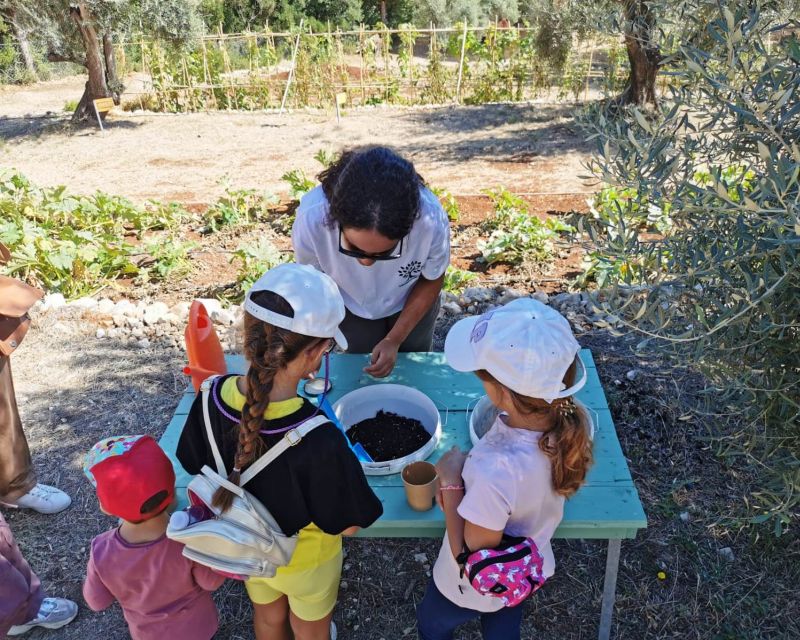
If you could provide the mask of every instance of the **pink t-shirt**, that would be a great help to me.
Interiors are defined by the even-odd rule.
[[[487,433],[470,452],[462,472],[465,488],[465,494],[457,512],[468,522],[495,531],[502,531],[511,536],[532,537],[544,558],[543,572],[546,578],[554,574],[555,562],[550,541],[563,516],[564,498],[553,491],[550,460],[540,449],[538,443],[543,433],[506,426],[502,413]],[[485,612],[500,610],[504,606],[499,598],[483,595],[474,590],[466,577],[462,578],[445,533],[444,541],[433,571],[433,578],[437,588],[443,595],[459,606]]]
[[[91,609],[99,611],[109,607],[116,599],[121,604],[132,640],[208,640],[214,635],[218,627],[217,611],[210,592],[220,587],[226,578],[182,556],[183,546],[163,536],[152,542],[140,544],[130,544],[123,539],[117,528],[93,538],[83,591],[84,598]]]

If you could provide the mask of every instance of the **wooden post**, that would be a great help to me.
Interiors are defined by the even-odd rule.
[[[593,57],[594,51],[596,46],[596,42],[593,38],[591,45],[586,80],[584,101],[588,101],[590,79],[592,71]]]
[[[292,57],[291,66],[287,80],[287,82],[283,96],[280,109],[279,114],[283,113],[293,77],[294,73],[296,58],[300,43],[303,28],[304,20],[301,18],[299,29],[294,48]]]
[[[465,56],[465,50],[468,24],[465,18],[463,32],[459,66],[456,95],[456,101],[461,104],[461,89],[463,73],[463,68]]]
[[[363,106],[366,102],[366,95],[364,81],[364,28],[363,24],[360,24],[359,33],[359,44],[360,66],[359,71],[362,99],[361,105]]]

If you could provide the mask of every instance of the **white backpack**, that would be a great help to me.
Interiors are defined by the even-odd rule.
[[[195,523],[185,528],[175,528],[170,521],[167,531],[167,537],[184,545],[183,553],[185,557],[223,573],[254,577],[274,577],[277,568],[289,563],[297,542],[297,535],[286,536],[263,504],[242,487],[291,446],[297,445],[313,428],[330,421],[323,415],[312,418],[286,433],[283,438],[242,473],[239,486],[228,481],[225,467],[212,431],[209,415],[209,400],[211,384],[217,376],[205,380],[201,387],[204,422],[216,465],[216,472],[207,466],[202,467],[201,474],[193,478],[187,488],[192,503],[201,502],[217,517]],[[232,506],[224,512],[212,505],[214,493],[223,486],[235,494]]]

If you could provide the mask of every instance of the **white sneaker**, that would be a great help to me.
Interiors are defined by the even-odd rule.
[[[332,621],[331,620],[330,629],[330,640],[337,640],[338,633],[337,628],[334,622]]]
[[[21,625],[12,626],[8,633],[9,636],[16,636],[21,635],[36,627],[41,627],[47,629],[58,629],[72,622],[77,615],[78,608],[75,602],[61,598],[45,598],[42,602],[37,617],[25,624]]]
[[[9,503],[7,506],[31,509],[44,514],[55,514],[69,507],[71,503],[71,498],[64,492],[56,488],[39,483],[33,487],[30,491],[13,502]]]

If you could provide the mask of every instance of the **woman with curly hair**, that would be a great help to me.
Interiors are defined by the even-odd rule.
[[[364,370],[377,378],[391,374],[399,352],[430,351],[444,277],[450,258],[449,220],[436,197],[425,185],[412,164],[387,147],[371,146],[344,151],[334,164],[318,175],[322,184],[302,197],[291,234],[296,258],[300,264],[309,264],[331,276],[341,291],[347,311],[342,330],[350,344],[349,353],[371,353],[371,363]]]

